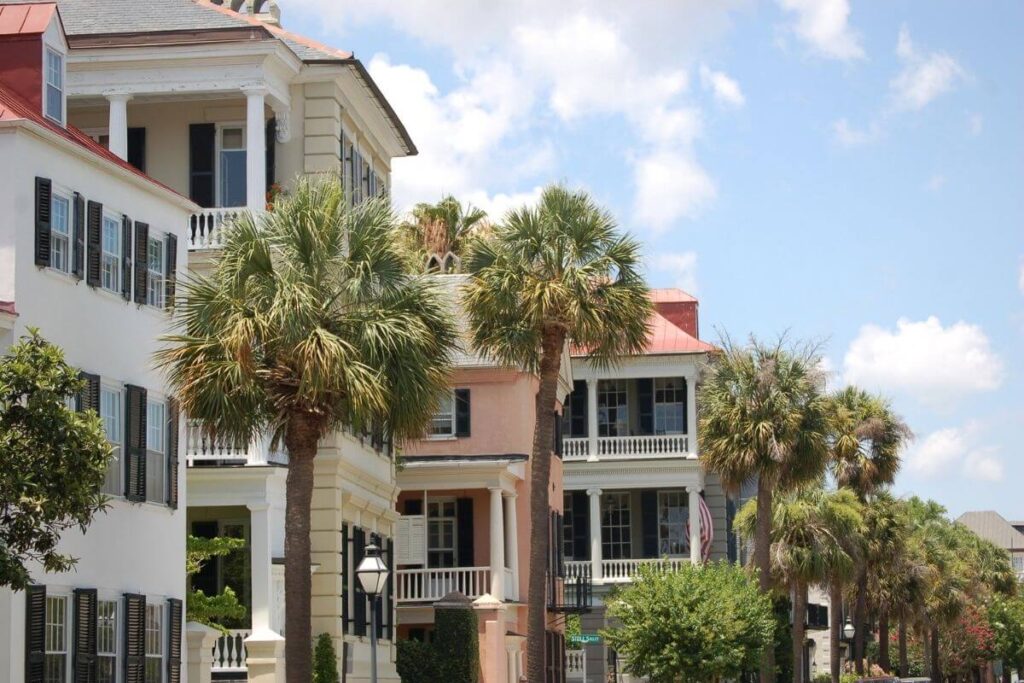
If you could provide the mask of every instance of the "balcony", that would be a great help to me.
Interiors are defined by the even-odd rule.
[[[194,251],[199,250],[218,249],[223,246],[224,227],[247,210],[243,207],[227,207],[225,208],[205,208],[191,216],[189,227],[189,249]]]
[[[222,436],[203,430],[198,421],[190,420],[186,425],[185,446],[184,453],[187,466],[247,466],[286,465],[288,461],[286,452],[271,448],[268,439],[258,438],[247,444],[234,442]]]
[[[690,456],[690,436],[683,434],[666,434],[664,435],[645,435],[587,438],[567,438],[563,440],[563,460],[571,462],[591,459],[592,442],[594,453],[594,459],[647,459],[652,458]]]
[[[566,680],[571,681],[587,681],[586,652],[584,649],[566,649],[565,653],[566,657]]]
[[[691,562],[689,558],[676,557],[660,558],[646,558],[616,559],[601,560],[601,577],[594,580],[594,584],[604,584],[627,583],[635,579],[642,565],[655,565],[666,571],[676,571]],[[591,561],[566,561],[566,580],[590,579]]]
[[[491,567],[459,567],[453,568],[403,569],[396,570],[397,586],[397,603],[436,602],[449,592],[456,591],[460,592],[470,599],[475,599],[489,592],[491,587]]]
[[[221,635],[215,642],[213,650],[213,661],[211,671],[223,678],[240,678],[244,680],[247,672],[246,655],[244,639],[252,633],[248,630],[230,630],[225,634]]]

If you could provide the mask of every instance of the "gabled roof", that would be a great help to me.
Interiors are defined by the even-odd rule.
[[[651,290],[649,299],[654,303],[694,303],[698,301],[695,297],[678,288],[658,288]]]
[[[0,5],[0,36],[21,35],[32,35],[44,33],[49,25],[56,11],[56,5],[52,2],[47,3],[17,4]]]
[[[983,539],[987,540],[1004,549],[1024,551],[1024,534],[1017,530],[1004,518],[996,511],[970,511],[960,516],[956,521],[965,526]]]
[[[675,325],[659,313],[655,312],[652,317],[647,338],[647,345],[644,354],[651,355],[702,353],[714,351],[713,346],[692,336]]]

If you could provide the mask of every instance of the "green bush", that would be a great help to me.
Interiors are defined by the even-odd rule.
[[[337,667],[337,658],[332,639],[327,633],[321,633],[317,638],[313,656],[313,683],[339,683],[339,677]]]
[[[476,614],[472,608],[447,608],[435,607],[435,627],[433,647],[439,670],[439,676],[436,680],[448,683],[477,683],[479,670],[478,623]]]
[[[397,644],[397,673],[403,683],[434,683],[441,680],[434,650],[430,644],[424,642],[412,640],[399,640]]]
[[[831,683],[831,675],[827,673],[819,673],[813,677],[811,683]]]

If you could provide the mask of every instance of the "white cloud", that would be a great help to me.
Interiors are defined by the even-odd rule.
[[[715,183],[699,164],[684,154],[667,150],[657,151],[635,162],[636,192],[634,206],[635,219],[640,225],[658,233],[663,232],[679,219],[693,219],[718,196]]]
[[[543,188],[537,185],[531,191],[516,193],[501,193],[490,195],[483,191],[476,191],[465,193],[459,198],[464,201],[486,211],[491,221],[500,222],[509,210],[526,206],[533,206],[539,201]]]
[[[660,252],[655,255],[651,263],[656,270],[667,273],[672,279],[674,286],[694,296],[697,292],[697,254],[693,250],[683,252]]]
[[[984,117],[979,113],[973,113],[968,119],[968,132],[973,137],[979,136],[983,132],[984,126]]]
[[[932,407],[947,408],[967,394],[993,390],[1001,384],[1003,377],[1003,363],[991,349],[988,338],[980,327],[961,321],[946,327],[934,316],[920,322],[902,318],[897,323],[894,331],[871,324],[863,326],[849,347],[844,359],[844,377],[847,382],[875,389],[905,393]]]
[[[896,52],[904,67],[890,82],[894,105],[897,109],[908,110],[920,110],[941,95],[951,91],[966,75],[964,70],[954,58],[945,53],[933,52],[922,54],[915,47],[907,27],[902,26],[899,33]]]
[[[968,452],[963,464],[963,473],[971,479],[990,482],[997,482],[1002,480],[1004,475],[1004,466],[1002,461],[995,455],[999,449],[995,447],[986,447]]]
[[[706,90],[710,90],[719,104],[737,108],[742,107],[745,103],[745,98],[737,81],[723,72],[710,69],[707,65],[701,64],[699,70],[701,85]]]
[[[833,123],[832,127],[835,140],[842,146],[849,148],[861,146],[871,143],[878,139],[881,133],[879,126],[875,123],[865,129],[853,127],[846,118],[841,118]]]
[[[928,180],[925,185],[926,189],[932,192],[938,192],[946,185],[946,178],[943,174],[935,173]]]
[[[924,478],[955,478],[963,476],[976,481],[996,482],[1002,480],[1004,473],[1004,462],[998,457],[999,447],[982,444],[986,431],[978,421],[970,421],[959,427],[946,427],[932,432],[910,447],[904,457],[904,468],[908,473]]]
[[[846,61],[863,58],[865,54],[858,35],[851,29],[848,23],[850,12],[849,0],[777,0],[783,10],[795,15],[795,23],[792,28],[796,35],[811,47],[814,52],[823,57]]]

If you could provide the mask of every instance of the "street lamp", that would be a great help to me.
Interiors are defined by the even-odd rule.
[[[365,555],[354,572],[365,594],[370,597],[371,611],[371,683],[377,683],[377,612],[376,608],[378,599],[385,587],[390,571],[380,556],[380,548],[372,543],[365,548]]]
[[[851,621],[848,617],[843,628],[843,635],[846,640],[853,640],[855,635],[855,628]]]

